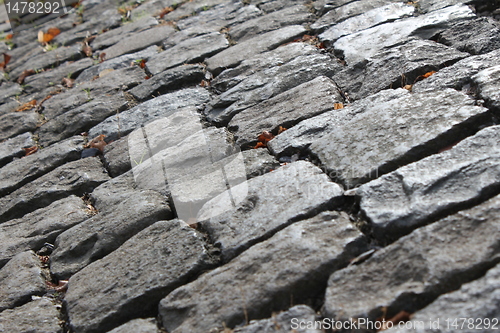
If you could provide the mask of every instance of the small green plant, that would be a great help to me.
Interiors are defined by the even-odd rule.
[[[58,48],[58,44],[54,43],[54,44],[47,43],[47,44],[44,48],[45,51],[49,52],[57,49]]]
[[[86,88],[82,90],[85,91],[87,95],[87,101],[93,100],[92,99],[90,93],[90,88]]]

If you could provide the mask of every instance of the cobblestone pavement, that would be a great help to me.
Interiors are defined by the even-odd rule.
[[[496,0],[294,0],[84,0],[67,4],[65,15],[26,15],[13,34],[3,5],[0,14],[0,52],[3,56],[0,97],[0,332],[150,333],[353,332],[496,332],[500,330],[500,41],[500,2]]]

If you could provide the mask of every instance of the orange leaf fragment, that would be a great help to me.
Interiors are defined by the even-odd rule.
[[[37,146],[33,146],[28,148],[23,148],[23,149],[25,152],[25,156],[28,156],[33,154],[37,152],[38,151],[38,147]]]
[[[422,78],[427,78],[436,73],[436,71],[431,71],[429,72],[428,72],[422,75]]]
[[[44,33],[41,29],[38,33],[38,41],[43,44],[49,42],[58,35],[60,34],[61,30],[55,27],[53,27],[48,29],[47,33]]]
[[[267,131],[263,131],[258,137],[258,141],[264,143],[266,143],[274,138],[274,136],[271,132]]]
[[[401,322],[406,322],[410,320],[411,314],[403,310],[404,311],[401,311],[393,317],[389,319],[385,320],[385,321],[379,331],[387,330],[388,329]]]
[[[264,148],[268,146],[266,144],[261,142],[257,142],[257,144],[252,148],[255,149],[260,148]]]
[[[142,69],[144,69],[146,65],[146,61],[147,60],[143,59],[139,62],[139,67]]]
[[[279,126],[278,133],[279,134],[280,134],[288,129],[281,126]]]
[[[53,289],[56,291],[60,292],[64,292],[67,290],[68,284],[68,280],[59,280],[58,284],[55,284],[51,282],[46,282],[48,288]]]
[[[14,35],[11,33],[12,34],[7,34],[5,38],[7,40],[11,40],[12,39]]]
[[[62,85],[68,88],[72,88],[74,84],[75,79],[71,79],[66,77],[62,79]]]
[[[1,64],[0,62],[0,68],[5,71],[5,69],[11,58],[11,56],[5,53],[3,53],[4,60]]]
[[[107,144],[104,140],[105,137],[106,136],[101,134],[94,138],[85,145],[85,148],[96,148],[103,152],[104,148]]]
[[[334,103],[334,109],[336,110],[341,109],[345,108],[344,107],[343,103]]]
[[[32,108],[36,107],[37,103],[38,102],[34,99],[30,101],[23,104],[17,108],[16,109],[15,111],[20,112],[32,109]]]
[[[36,73],[35,70],[31,69],[27,70],[24,70],[17,80],[18,85],[19,84],[23,84],[26,77],[32,75]]]
[[[160,11],[159,15],[159,19],[160,17],[161,19],[167,14],[175,10],[173,9],[175,8],[168,6],[164,8]]]
[[[86,43],[85,43],[82,48],[82,52],[88,57],[91,57],[93,52],[91,47]]]
[[[105,61],[106,54],[107,53],[104,52],[100,53],[99,58],[99,62],[101,63]]]

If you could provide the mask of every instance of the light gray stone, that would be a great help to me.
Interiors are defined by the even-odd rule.
[[[35,130],[40,119],[40,117],[38,113],[30,111],[26,111],[22,112],[13,112],[5,114],[0,117],[0,141],[17,136],[17,135]]]
[[[373,321],[385,314],[387,318],[391,318],[401,311],[412,313],[424,307],[440,295],[459,288],[462,284],[480,277],[491,267],[500,261],[499,243],[497,235],[500,229],[500,223],[497,217],[500,209],[500,198],[496,197],[471,209],[463,211],[422,228],[418,229],[394,243],[378,251],[363,263],[345,268],[332,274],[329,281],[322,313],[324,317],[342,321],[359,318],[366,318]]]
[[[163,325],[169,332],[176,333],[221,330],[223,323],[228,327],[232,328],[245,322],[245,315],[249,319],[268,317],[275,311],[286,309],[290,303],[290,298],[299,303],[321,296],[324,287],[330,273],[347,265],[350,259],[363,252],[366,247],[364,236],[349,221],[345,214],[323,213],[310,219],[298,222],[278,232],[272,237],[252,247],[227,264],[203,275],[193,282],[175,290],[160,302],[159,310]]]
[[[55,201],[68,196],[72,194],[81,195],[86,192],[91,192],[98,185],[108,180],[109,177],[98,158],[86,158],[86,159],[70,162],[57,168],[41,177],[34,180],[8,195],[0,198],[0,222],[4,222],[12,218],[18,218],[39,208],[45,207]]]
[[[42,149],[33,154],[14,161],[2,168],[2,177],[0,180],[0,195],[5,195],[15,190],[41,176],[51,171],[57,167],[67,162],[79,159],[83,146],[83,137],[76,136],[69,139]]]
[[[212,265],[213,261],[203,240],[203,236],[178,219],[170,221],[161,221],[140,232],[106,257],[90,265],[70,278],[65,299],[71,329],[77,332],[89,332],[106,331],[135,318],[153,315],[157,310],[158,301],[170,292]]]
[[[5,310],[0,313],[0,330],[4,332],[18,333],[27,332],[33,332],[33,328],[36,328],[36,333],[63,333],[63,329],[60,324],[60,315],[58,306],[50,299],[44,297],[38,298],[22,306],[12,309]]]
[[[15,255],[0,271],[0,311],[22,305],[30,300],[32,296],[36,295],[40,296],[46,292],[45,275],[42,269],[40,260],[32,250]]]
[[[229,46],[229,43],[224,35],[217,32],[203,35],[186,40],[160,53],[149,60],[146,65],[148,70],[154,75],[162,72],[167,69],[187,63],[203,61],[203,59],[221,51],[225,49]]]
[[[477,87],[480,97],[485,100],[488,106],[500,111],[500,66],[498,65],[481,71],[472,77],[473,82]]]
[[[257,142],[257,137],[264,131],[269,131],[277,134],[279,126],[288,128],[307,118],[314,116],[333,109],[335,103],[339,103],[344,101],[339,89],[335,83],[326,77],[321,76],[315,79],[297,86],[268,100],[247,109],[235,115],[229,123],[228,127],[235,135],[236,143],[244,147],[247,147]]]
[[[215,6],[224,3],[228,2],[225,0],[195,0],[193,1],[185,1],[181,3],[179,7],[178,7],[173,11],[164,16],[164,20],[169,21],[176,21],[180,19],[185,17],[197,15]]]
[[[223,260],[228,261],[251,246],[279,230],[296,221],[316,214],[320,211],[340,204],[343,191],[339,185],[332,183],[320,169],[308,162],[302,161],[297,161],[271,172],[244,182],[221,194],[205,204],[198,215],[198,220],[203,229],[207,231],[213,243],[221,249]]]
[[[304,27],[297,25],[292,25],[257,36],[235,45],[217,54],[206,60],[208,70],[212,72],[216,75],[226,68],[235,67],[244,60],[255,55],[275,48],[305,33],[306,31]]]
[[[79,198],[73,195],[57,201],[46,207],[25,215],[23,218],[10,220],[10,221],[0,224],[0,267],[15,255],[24,251],[32,250],[37,251],[46,243],[53,244],[57,236],[65,230],[87,219],[90,215],[84,202]]]
[[[0,168],[7,164],[13,161],[14,159],[19,158],[25,155],[25,150],[22,148],[28,148],[33,146],[36,144],[33,138],[32,133],[27,132],[7,140],[0,143]],[[4,170],[2,170],[3,175]]]
[[[280,163],[273,156],[269,154],[268,150],[263,148],[259,149],[255,149],[247,150],[242,152],[246,170],[246,175],[247,179],[254,178],[262,175],[280,167]]]
[[[102,258],[116,249],[127,240],[140,231],[160,220],[172,219],[172,213],[164,197],[155,191],[130,191],[120,202],[113,206],[104,207],[97,215],[61,233],[55,240],[55,248],[50,258],[50,268],[53,275],[60,279],[66,279],[91,263]]]
[[[498,142],[500,137],[500,126],[494,126],[482,130],[474,136],[463,140],[451,149],[400,168],[393,172],[360,187],[356,192],[361,198],[360,206],[361,210],[373,225],[374,236],[382,240],[390,239],[410,231],[430,221],[437,216],[441,216],[451,211],[455,211],[480,200],[499,191],[500,187],[500,178],[496,175],[500,166],[500,154]]]
[[[147,319],[134,319],[108,332],[109,333],[160,333],[157,326],[155,318],[149,318]]]

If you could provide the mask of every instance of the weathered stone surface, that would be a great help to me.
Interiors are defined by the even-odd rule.
[[[131,319],[154,314],[157,310],[158,301],[172,290],[186,282],[211,265],[213,260],[207,250],[202,236],[183,222],[178,220],[161,221],[140,232],[106,257],[90,265],[70,278],[65,301],[67,306],[70,326],[75,332],[94,332],[107,330],[126,322]]]
[[[141,230],[160,220],[173,218],[165,197],[154,191],[131,191],[122,201],[114,206],[106,207],[95,216],[67,230],[59,235],[55,242],[55,249],[50,258],[51,273],[61,279],[66,279],[89,264],[109,254],[130,238]]]
[[[5,114],[0,117],[0,141],[10,138],[23,133],[32,131],[36,129],[39,119],[39,113],[28,111],[23,112],[14,112]]]
[[[308,162],[299,161],[287,165],[262,176],[253,178],[223,193],[205,204],[198,216],[202,228],[208,232],[213,242],[221,249],[223,258],[226,262],[254,244],[292,223],[305,217],[311,216],[326,208],[340,204],[340,197],[343,192],[340,186],[331,182],[321,170]],[[232,200],[236,203],[235,207],[232,206]],[[230,194],[233,200],[228,199]]]
[[[321,297],[327,279],[330,273],[343,267],[366,248],[364,236],[349,221],[345,214],[323,213],[316,217],[293,224],[262,243],[255,245],[227,264],[202,276],[195,281],[175,290],[160,302],[159,310],[163,325],[170,332],[176,333],[185,332],[209,331],[215,328],[221,329],[223,323],[230,328],[245,322],[245,312],[249,319],[269,317],[273,311],[285,309],[290,303],[290,298],[293,294],[294,302],[314,301],[314,297]]]
[[[245,326],[234,330],[234,333],[286,333],[290,332],[303,333],[322,333],[324,330],[316,329],[301,329],[307,327],[307,323],[315,321],[320,319],[313,309],[305,305],[297,305],[284,312],[278,314],[269,319],[256,320]]]
[[[430,221],[437,216],[443,215],[450,211],[458,210],[500,190],[500,179],[497,175],[500,165],[500,148],[498,143],[500,136],[500,126],[494,126],[482,130],[475,135],[464,140],[451,149],[408,165],[360,187],[357,192],[361,199],[360,207],[362,211],[373,225],[375,237],[380,239],[391,238],[406,233],[419,226]]]
[[[34,252],[28,251],[14,256],[0,271],[0,311],[18,306],[28,302],[33,295],[41,295],[45,293],[46,289],[44,274],[41,267],[41,262]]]
[[[500,60],[500,49],[483,55],[472,56],[461,60],[449,67],[443,68],[436,73],[422,81],[417,82],[412,88],[412,92],[438,91],[447,88],[453,88],[459,90],[463,90],[469,93],[472,89],[471,85],[472,83],[471,77],[484,69],[497,65]]]
[[[129,91],[137,100],[142,101],[155,96],[180,87],[184,85],[199,83],[205,78],[205,71],[203,65],[186,65],[161,72],[137,86],[133,88]]]
[[[90,195],[94,206],[99,211],[108,210],[130,197],[131,194],[138,188],[131,170],[121,175],[111,179],[97,187]]]
[[[297,5],[290,7],[262,16],[258,17],[235,26],[230,29],[229,34],[233,40],[241,42],[263,33],[275,30],[285,26],[303,24],[309,21],[314,17],[305,5]]]
[[[5,332],[31,332],[35,327],[37,333],[62,333],[63,329],[60,325],[59,311],[57,306],[48,298],[38,298],[20,307],[6,310],[0,313],[0,328]]]
[[[391,3],[381,7],[377,7],[345,20],[332,26],[326,31],[319,35],[320,40],[331,43],[343,36],[351,34],[371,27],[407,16],[411,16],[415,12],[415,7],[411,5],[407,5],[400,2],[395,3]],[[363,3],[363,7],[367,5],[367,1],[359,1],[351,3],[351,5]],[[335,12],[335,16],[340,15],[337,11],[333,9],[332,14]],[[319,27],[322,25],[317,22],[313,26]],[[370,1],[369,7],[373,6],[374,1]],[[326,14],[330,17],[332,15]]]
[[[126,172],[131,169],[131,163],[129,153],[128,137],[125,137],[118,140],[112,142],[105,147],[104,152],[104,163],[106,168],[109,172],[111,177],[116,177]]]
[[[129,110],[122,112],[118,115],[112,116],[103,121],[89,130],[89,136],[92,137],[102,134],[106,135],[109,140],[114,140],[131,132],[140,126],[157,119],[168,116],[185,107],[189,107],[200,106],[209,101],[209,94],[207,90],[200,88],[188,88],[160,96],[136,106]]]
[[[499,241],[497,236],[500,229],[500,223],[497,217],[500,209],[500,197],[495,197],[487,202],[470,209],[448,217],[428,226],[418,229],[394,243],[380,250],[364,262],[333,273],[328,283],[323,313],[325,317],[340,320],[349,320],[349,318],[367,318],[373,321],[383,314],[383,309],[387,308],[386,318],[390,318],[402,310],[412,313],[425,306],[441,294],[457,289],[462,284],[480,277],[489,268],[500,262]]]
[[[219,4],[226,2],[225,0],[196,0],[192,1],[183,2],[177,9],[173,11],[164,16],[164,19],[168,21],[175,21],[181,18],[190,16],[195,15],[204,11]]]
[[[2,168],[2,177],[0,180],[0,195],[5,195],[35,179],[51,171],[57,167],[67,162],[74,160],[79,159],[81,150],[83,149],[83,137],[77,136],[40,150],[33,154],[14,161]]]
[[[47,242],[52,244],[60,233],[69,228],[87,219],[91,215],[86,211],[86,207],[81,199],[75,196],[71,196],[57,201],[46,207],[25,215],[23,218],[11,220],[0,225],[0,267],[4,265],[10,258],[19,253],[30,250],[37,251]]]
[[[459,290],[442,295],[427,307],[415,313],[411,318],[412,322],[421,322],[425,324],[413,330],[403,329],[398,329],[397,332],[405,333],[408,332],[415,332],[420,333],[432,331],[437,333],[448,332],[452,329],[456,329],[461,328],[463,320],[457,318],[467,318],[464,329],[460,329],[460,332],[472,332],[480,330],[488,330],[494,326],[498,327],[497,321],[500,316],[500,309],[498,305],[500,301],[500,265],[497,264],[494,268],[490,269],[485,276],[479,279],[461,286]],[[433,323],[439,320],[439,327],[435,327],[431,328],[429,324],[430,319]],[[453,326],[454,319],[458,319],[455,323],[458,327]],[[396,328],[386,332],[396,332]],[[469,322],[470,317],[473,321]]]
[[[461,51],[468,52],[472,54],[483,54],[500,48],[500,24],[492,18],[482,17],[476,19],[464,21],[460,21],[453,24],[447,29],[437,34],[433,39],[439,42],[457,49]]]
[[[413,84],[420,76],[432,70],[436,70],[468,56],[467,54],[431,41],[426,41],[416,38],[412,38],[397,45],[382,50],[365,62],[358,63],[354,66],[350,66],[344,70],[336,74],[333,78],[343,91],[347,92],[350,97],[355,100],[363,98],[385,89],[401,87]]]
[[[265,131],[270,131],[277,133],[279,126],[287,128],[292,126],[305,119],[333,109],[335,103],[340,103],[344,101],[339,89],[335,83],[326,77],[322,76],[300,85],[276,96],[257,105],[244,110],[233,117],[228,126],[230,130],[234,132],[237,144],[246,147],[256,143],[258,135]]]
[[[25,155],[26,151],[22,148],[28,148],[34,146],[35,142],[32,137],[32,133],[28,132],[17,136],[0,143],[0,168],[7,164],[11,162],[16,158],[19,158]],[[2,170],[2,176],[4,171]]]
[[[337,51],[342,52],[346,62],[351,65],[369,58],[375,55],[384,47],[392,45],[402,41],[417,31],[417,29],[423,30],[426,27],[437,27],[451,21],[458,19],[470,18],[475,16],[468,6],[461,5],[457,5],[444,8],[424,15],[398,20],[394,22],[382,24],[341,38],[336,41],[333,46]],[[425,32],[430,35],[429,37],[435,34],[431,32]],[[387,35],[388,31],[395,32]]]
[[[130,37],[124,39],[120,38],[120,41],[112,46],[105,49],[100,54],[105,53],[105,59],[111,59],[120,56],[124,54],[131,53],[141,50],[149,46],[154,45],[159,45],[165,39],[169,36],[175,33],[175,29],[173,27],[166,25],[160,25],[144,31],[137,33]]]
[[[4,222],[12,218],[18,218],[39,208],[44,207],[55,201],[73,194],[82,195],[86,192],[91,192],[98,185],[108,180],[109,178],[99,159],[94,157],[67,163],[57,168],[45,175],[34,180],[8,195],[0,198],[0,222]]]
[[[418,4],[418,5],[420,9],[423,13],[427,13],[441,9],[450,6],[460,4],[466,4],[472,2],[471,0],[444,0],[440,1],[426,0],[420,0]]]
[[[498,65],[481,71],[477,74],[472,77],[474,83],[478,90],[480,97],[486,101],[487,105],[500,110],[500,66]]]
[[[402,88],[394,90],[386,90],[354,103],[351,107],[356,115],[351,117],[340,126],[332,128],[331,132],[312,143],[309,149],[321,162],[331,175],[350,187],[367,181],[394,170],[399,166],[413,162],[437,151],[477,131],[483,123],[491,122],[491,114],[487,109],[474,105],[474,101],[464,94],[451,89],[432,93],[413,94]]]
[[[155,318],[149,318],[147,319],[134,319],[108,332],[109,333],[160,333],[157,326]]]
[[[331,77],[342,69],[342,65],[326,54],[322,54],[313,46],[302,43],[293,43],[266,53],[266,58],[264,62],[269,64],[260,70],[252,66],[252,70],[247,72],[243,69],[248,65],[243,63],[232,71],[232,76],[225,72],[221,73],[222,79],[217,78],[214,85],[217,89],[231,86],[228,90],[216,97],[205,111],[208,120],[216,123],[225,124],[236,114],[247,108],[266,100],[301,84],[312,80],[322,75],[327,77]]]
[[[273,170],[278,168],[281,164],[265,149],[253,149],[242,152],[245,165],[246,169],[246,175],[247,179],[248,179],[260,176]]]
[[[229,43],[224,35],[217,32],[208,34],[186,40],[166,50],[151,58],[146,65],[148,70],[153,74],[157,74],[165,70],[185,63],[202,61],[206,57],[208,57],[225,49],[229,46]]]
[[[235,67],[245,59],[255,55],[275,48],[280,45],[292,40],[306,32],[304,27],[296,25],[293,25],[259,35],[231,47],[206,60],[208,70],[215,74],[219,73],[226,68]]]
[[[17,95],[21,94],[22,90],[23,90],[21,86],[19,84],[11,82],[3,82],[0,87],[0,103],[4,104]]]

